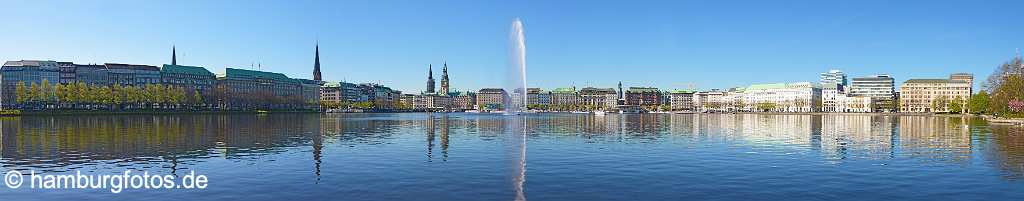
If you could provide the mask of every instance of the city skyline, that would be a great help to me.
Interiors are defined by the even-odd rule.
[[[530,86],[548,89],[571,86],[611,87],[621,80],[627,86],[650,86],[667,90],[688,88],[692,84],[699,89],[726,88],[761,83],[816,81],[818,73],[833,69],[844,70],[851,78],[890,73],[898,83],[914,78],[941,78],[950,73],[969,72],[980,78],[987,77],[995,66],[1011,58],[1023,40],[1011,36],[1021,28],[999,23],[1010,18],[997,11],[1017,2],[992,2],[986,5],[913,5],[938,9],[935,15],[922,12],[890,13],[912,5],[898,4],[879,9],[880,16],[854,15],[825,15],[823,20],[796,20],[793,24],[767,28],[751,18],[730,19],[716,13],[679,14],[652,7],[629,5],[622,12],[633,14],[642,9],[654,9],[655,20],[641,16],[594,13],[574,10],[561,17],[549,9],[529,12],[526,5],[512,6],[510,10],[493,13],[463,10],[470,7],[485,10],[505,5],[493,3],[417,3],[395,6],[364,2],[262,3],[239,5],[235,2],[219,2],[210,4],[157,2],[140,5],[129,2],[86,4],[78,2],[12,2],[14,10],[9,14],[13,27],[53,24],[51,28],[2,33],[5,46],[0,48],[5,60],[50,60],[80,63],[127,63],[153,65],[168,64],[167,49],[172,49],[181,65],[204,66],[216,73],[223,73],[226,67],[241,68],[260,66],[257,70],[280,72],[295,78],[311,79],[313,46],[322,46],[323,81],[337,81],[381,83],[406,92],[424,91],[422,65],[452,63],[452,90],[473,90],[501,85],[491,81],[502,76],[493,73],[506,66],[504,39],[507,21],[520,16],[525,22],[529,51],[527,72]],[[844,33],[829,37],[798,35],[782,37],[778,35],[816,29],[834,22],[842,22],[819,34],[836,33],[867,25],[894,28],[873,33]],[[782,11],[801,11],[832,6],[847,11],[870,8],[870,4],[850,5],[821,3],[796,5],[780,4],[759,5]],[[104,13],[82,16],[74,15],[80,10],[121,8],[134,18],[130,19]],[[425,19],[412,19],[423,12],[401,13],[418,6],[445,11]],[[692,9],[725,5],[664,2],[666,8]],[[597,11],[611,10],[614,4],[600,2],[581,6]],[[324,14],[328,8],[365,9],[375,11]],[[891,34],[902,31],[897,25],[917,26],[917,34]],[[29,11],[47,8],[69,11],[51,15]],[[189,16],[174,12],[149,13],[157,9],[189,10]],[[737,33],[752,30],[763,32],[745,40]],[[740,32],[730,32],[716,23],[754,27],[734,26]],[[259,12],[283,4],[286,12]],[[766,21],[775,22],[797,18],[776,15]],[[896,43],[867,43],[860,36]],[[215,15],[216,7],[240,6]],[[369,35],[397,32],[393,39]],[[894,16],[896,23],[882,23],[875,20]],[[75,24],[80,18],[96,18],[83,25]],[[958,17],[950,13],[954,8],[968,14]],[[556,8],[567,5],[540,4],[540,8]],[[583,23],[565,28],[553,27],[551,23],[565,25]],[[585,17],[602,21],[606,24],[595,24]],[[384,19],[369,18],[386,13]],[[477,20],[460,19],[474,16],[482,18]],[[588,39],[597,44],[582,45]],[[726,75],[736,79],[715,79]],[[296,13],[306,8],[313,12]],[[387,25],[374,25],[370,22],[382,22]],[[761,42],[738,45],[753,40]],[[271,30],[259,24],[274,26]],[[734,70],[705,70],[709,68]],[[663,42],[666,46],[651,45]]]

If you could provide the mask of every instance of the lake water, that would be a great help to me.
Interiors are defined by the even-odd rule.
[[[485,114],[290,114],[47,116],[3,117],[1,126],[0,170],[22,172],[25,183],[18,189],[0,186],[0,200],[1020,200],[1024,199],[1024,127],[991,125],[978,118],[915,116],[705,114],[640,114],[596,116],[581,114],[535,114],[512,116]],[[29,173],[56,175],[68,174],[119,175],[126,171],[173,176],[204,175],[209,179],[205,189],[125,189],[117,194],[108,189],[29,189]]]

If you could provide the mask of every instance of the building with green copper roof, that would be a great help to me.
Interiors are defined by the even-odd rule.
[[[199,93],[200,96],[203,102],[212,103],[212,89],[216,82],[214,74],[202,67],[164,64],[160,69],[161,83],[167,85],[178,87],[186,91],[186,95],[192,97],[194,93]]]
[[[310,103],[305,99],[303,91],[311,91],[309,90],[303,90],[303,85],[300,80],[290,78],[280,73],[269,72],[231,68],[227,68],[223,74],[217,76],[217,88],[221,90],[224,94],[223,96],[225,100],[220,100],[221,106],[230,109],[294,109],[307,108]]]

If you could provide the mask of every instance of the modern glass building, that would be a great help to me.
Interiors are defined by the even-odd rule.
[[[875,106],[875,111],[893,111],[896,105],[895,101],[896,101],[894,78],[886,74],[882,74],[865,77],[852,78],[852,84],[849,88],[849,95],[851,96],[870,97]]]
[[[0,69],[0,98],[0,106],[7,108],[14,106],[16,103],[16,88],[18,83],[22,83],[27,87],[34,83],[39,84],[46,80],[53,85],[60,81],[59,64],[55,61],[22,60],[20,61],[7,61]]]

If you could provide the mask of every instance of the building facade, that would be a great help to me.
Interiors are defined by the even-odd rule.
[[[218,99],[218,106],[223,109],[238,109],[242,110],[261,109],[296,109],[301,107],[305,104],[302,95],[302,89],[299,81],[278,73],[232,68],[227,68],[224,74],[217,76],[216,88],[216,92]]]
[[[579,93],[576,91],[575,87],[566,87],[564,88],[557,88],[553,90],[549,94],[550,104],[554,106],[564,107],[568,106],[572,106],[576,105],[580,103],[579,97]]]
[[[617,94],[614,88],[604,88],[584,87],[579,92],[579,100],[580,104],[590,106],[594,110],[608,110],[616,108],[617,104]]]
[[[691,90],[674,90],[670,92],[671,110],[676,111],[695,111],[695,105],[694,98],[695,92]]]
[[[860,97],[869,97],[872,101],[873,111],[879,112],[894,111],[897,105],[896,100],[894,77],[884,74],[865,77],[852,78],[852,84],[849,88],[848,94],[851,96]]]
[[[171,86],[178,87],[185,90],[187,96],[191,96],[197,92],[200,94],[204,101],[208,101],[212,95],[213,89],[216,82],[216,76],[212,73],[202,67],[174,65],[168,65],[166,64],[162,66],[160,73],[161,77],[161,83]]]
[[[664,103],[661,102],[662,98],[662,93],[657,88],[649,87],[630,87],[625,94],[625,99],[626,105],[639,106],[659,106]]]
[[[477,108],[481,110],[488,111],[503,110],[504,108],[505,100],[508,95],[504,89],[498,88],[483,88],[478,91],[476,97],[477,103]]]
[[[157,66],[129,64],[105,63],[104,65],[107,70],[108,81],[111,85],[134,86],[143,86],[147,84],[159,84],[161,80],[160,70]]]
[[[965,110],[966,102],[970,98],[972,90],[972,79],[968,79],[963,76],[966,74],[956,74],[949,79],[911,79],[903,83],[900,88],[899,107],[899,112],[912,112],[916,113],[923,112],[950,112],[950,103],[961,103],[961,113]]]
[[[744,109],[750,111],[773,112],[818,112],[821,107],[822,93],[821,87],[808,82],[799,82],[797,83],[754,84],[744,89],[742,97],[744,103]]]
[[[820,84],[824,85],[827,84],[836,84],[844,86],[849,86],[847,80],[847,76],[843,71],[839,70],[830,70],[830,71],[823,73],[820,74]]]
[[[10,108],[17,105],[17,97],[16,90],[19,83],[23,84],[27,88],[33,84],[39,85],[45,81],[51,84],[57,84],[60,80],[60,64],[55,61],[22,60],[20,61],[7,61],[0,69],[0,86],[3,86],[0,90],[0,105],[4,108]]]

